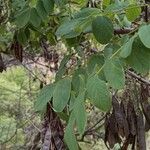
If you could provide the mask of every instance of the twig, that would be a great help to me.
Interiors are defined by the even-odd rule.
[[[147,4],[144,8],[144,12],[145,12],[144,16],[145,22],[148,22],[149,20],[149,8]],[[150,3],[146,0],[144,1],[146,2],[144,3],[148,4]]]
[[[38,132],[41,133],[41,131],[31,120],[27,118],[27,119]]]
[[[89,132],[90,131],[94,129],[92,128],[95,128],[99,123],[105,119],[106,115],[105,115],[101,118],[99,118],[101,119],[97,121],[92,127],[88,128],[85,132]]]
[[[119,29],[115,29],[114,31],[114,34],[123,34],[121,35],[126,34],[127,34],[135,30],[136,29],[129,29],[131,28],[125,29],[121,29],[123,28]]]
[[[33,76],[34,77],[40,81],[40,82],[45,84],[45,82],[41,80],[38,76],[33,73],[26,65],[22,64],[21,64],[24,68],[30,72]]]
[[[150,85],[150,81],[145,79],[141,77],[135,73],[128,70],[127,72],[126,70],[126,73],[136,79],[137,79],[142,82],[148,85],[149,87]]]
[[[89,135],[89,133],[91,134],[92,133],[92,131],[99,129],[102,125],[98,126],[97,128],[95,128],[99,123],[105,119],[106,115],[103,116],[102,118],[100,118],[100,120],[97,121],[94,125],[86,130],[82,136],[81,138],[81,142],[84,138],[86,135]],[[95,129],[94,128],[95,128]]]

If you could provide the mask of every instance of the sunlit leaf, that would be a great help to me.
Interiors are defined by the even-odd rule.
[[[126,15],[129,21],[134,21],[141,13],[141,7],[140,6],[130,5],[129,8],[126,9]]]

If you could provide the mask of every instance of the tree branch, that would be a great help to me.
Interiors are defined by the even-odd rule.
[[[136,79],[137,79],[142,82],[148,85],[149,87],[150,85],[150,81],[145,79],[141,77],[135,73],[131,71],[127,70],[129,71],[126,71],[126,73]]]
[[[106,118],[106,115],[103,116],[103,117],[99,119],[96,123],[85,131],[81,138],[81,141],[83,141],[84,137],[87,135],[89,135],[93,133],[93,131],[95,131],[104,125],[102,124],[96,128],[95,127]],[[95,129],[94,130],[94,128],[95,128]]]
[[[114,29],[114,34],[127,34],[135,30],[136,29],[129,29],[131,28],[124,29],[120,28],[122,29]]]

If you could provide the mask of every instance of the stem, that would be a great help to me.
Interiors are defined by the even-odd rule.
[[[150,85],[150,81],[143,78],[139,76],[133,72],[132,72],[128,70],[127,72],[126,70],[126,73],[136,79],[137,79],[142,82],[148,85],[149,87]]]
[[[121,47],[108,59],[110,60],[115,57],[118,53],[118,51],[119,53],[122,48],[123,47]],[[96,72],[97,76],[103,69],[105,65],[105,62],[104,65]]]

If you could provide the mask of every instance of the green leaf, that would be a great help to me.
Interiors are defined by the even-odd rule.
[[[39,94],[37,98],[37,101],[35,103],[35,109],[38,111],[43,111],[43,110],[46,106],[49,101],[51,101],[53,94],[54,88],[54,84],[49,84],[51,85],[48,85],[44,87],[41,89]]]
[[[71,82],[70,78],[65,78],[63,79],[58,81],[56,84],[53,95],[53,105],[54,109],[58,112],[62,112],[63,108],[64,109],[68,102],[70,97],[71,87]]]
[[[115,3],[110,3],[112,4],[108,5],[104,11],[104,13],[108,13],[109,11],[109,15],[111,12],[113,14],[116,10],[118,13],[118,10],[122,11],[123,10],[127,7],[128,7],[128,1],[124,1],[116,0]]]
[[[104,48],[104,55],[106,59],[111,57],[120,47],[118,44],[111,44],[113,43],[109,44]]]
[[[73,109],[75,117],[78,130],[80,134],[83,134],[84,133],[87,120],[86,111],[84,101],[85,94],[85,90],[82,92],[80,92],[76,100],[75,99],[75,103]]]
[[[47,13],[44,7],[43,1],[42,0],[38,0],[36,8],[39,16],[40,16],[43,21],[45,21],[45,20],[47,17]]]
[[[149,49],[143,45],[143,44],[139,38],[136,38],[133,44],[132,52],[130,56],[129,57],[128,56],[126,60],[129,65],[139,73],[145,73],[149,72],[150,68],[150,49]]]
[[[125,12],[128,20],[130,21],[134,21],[141,13],[141,7],[140,6],[130,5],[129,8],[127,8]]]
[[[150,25],[145,25],[141,27],[138,32],[140,38],[143,43],[146,47],[150,48]]]
[[[34,8],[32,8],[30,14],[30,20],[29,20],[31,24],[35,27],[39,27],[41,23],[41,19],[37,12],[38,11]]]
[[[93,16],[98,14],[101,13],[100,9],[96,8],[93,8],[89,7],[87,8],[81,9],[79,12],[75,13],[74,17],[75,19],[80,18],[82,18],[93,17]]]
[[[93,75],[95,76],[90,77],[87,82],[87,91],[88,97],[89,97],[91,102],[97,107],[103,111],[107,111],[110,110],[111,106],[111,103],[110,94],[107,87],[105,82],[99,79],[97,75]]]
[[[30,17],[30,8],[28,8],[24,10],[19,14],[17,15],[16,19],[16,23],[19,28],[22,28],[28,24]]]
[[[62,78],[62,77],[66,71],[67,67],[66,69],[66,65],[70,59],[71,55],[68,55],[64,56],[64,57],[61,62],[60,65],[60,66],[57,73],[56,74],[56,81]]]
[[[111,59],[107,59],[104,65],[104,71],[106,78],[106,79],[111,86],[115,89],[122,89],[124,87],[125,83],[125,76],[123,68],[119,59],[115,58]]]
[[[73,91],[71,91],[70,99],[69,106],[69,111],[71,111],[73,109],[76,98],[75,96],[75,92]]]
[[[24,30],[19,30],[19,32],[17,34],[17,38],[20,44],[25,44],[27,41],[28,40]]]
[[[129,42],[127,42],[123,45],[121,49],[120,56],[124,58],[128,57],[131,53],[132,49],[132,47],[134,40],[137,36],[138,35],[134,36],[127,41]]]
[[[75,120],[73,111],[70,116],[68,124],[65,131],[64,139],[69,149],[70,150],[79,150],[79,147],[77,142],[76,137],[73,130],[73,127]]]
[[[29,6],[32,8],[36,6],[37,0],[30,0],[29,2]]]
[[[102,55],[94,54],[96,55],[92,55],[89,60],[87,66],[88,73],[91,74],[98,71],[103,65],[104,63],[104,56]],[[103,79],[105,79],[104,76],[103,70],[101,73],[100,71],[99,77]]]
[[[54,1],[52,0],[42,0],[43,2],[44,7],[47,13],[52,13],[54,8]]]
[[[102,44],[107,44],[111,39],[113,35],[113,25],[110,19],[106,17],[102,16],[97,16],[95,20],[93,20],[92,26],[92,30],[95,37],[98,42]]]
[[[92,55],[89,60],[87,66],[88,71],[90,74],[94,72],[93,71],[96,65],[99,67],[97,68],[101,68],[103,66],[104,62],[104,57],[101,55],[99,55],[95,54],[97,55]]]
[[[110,0],[103,0],[103,4],[104,6],[108,6],[110,4]]]
[[[61,25],[59,27],[56,32],[56,35],[60,37],[71,38],[75,37],[81,34],[82,30],[81,31],[80,25],[84,22],[83,19],[72,19],[74,20],[69,20],[64,23]],[[78,31],[77,29],[78,27]]]
[[[27,39],[31,38],[30,37],[30,31],[28,27],[24,29],[24,33],[25,33]]]
[[[73,90],[77,93],[75,94],[78,94],[80,89],[78,88],[81,87],[81,83],[82,85],[80,78],[81,74],[82,76],[83,74],[85,81],[87,77],[87,74],[85,70],[86,69],[80,68],[78,70],[77,69],[73,75],[72,80],[72,86]]]

